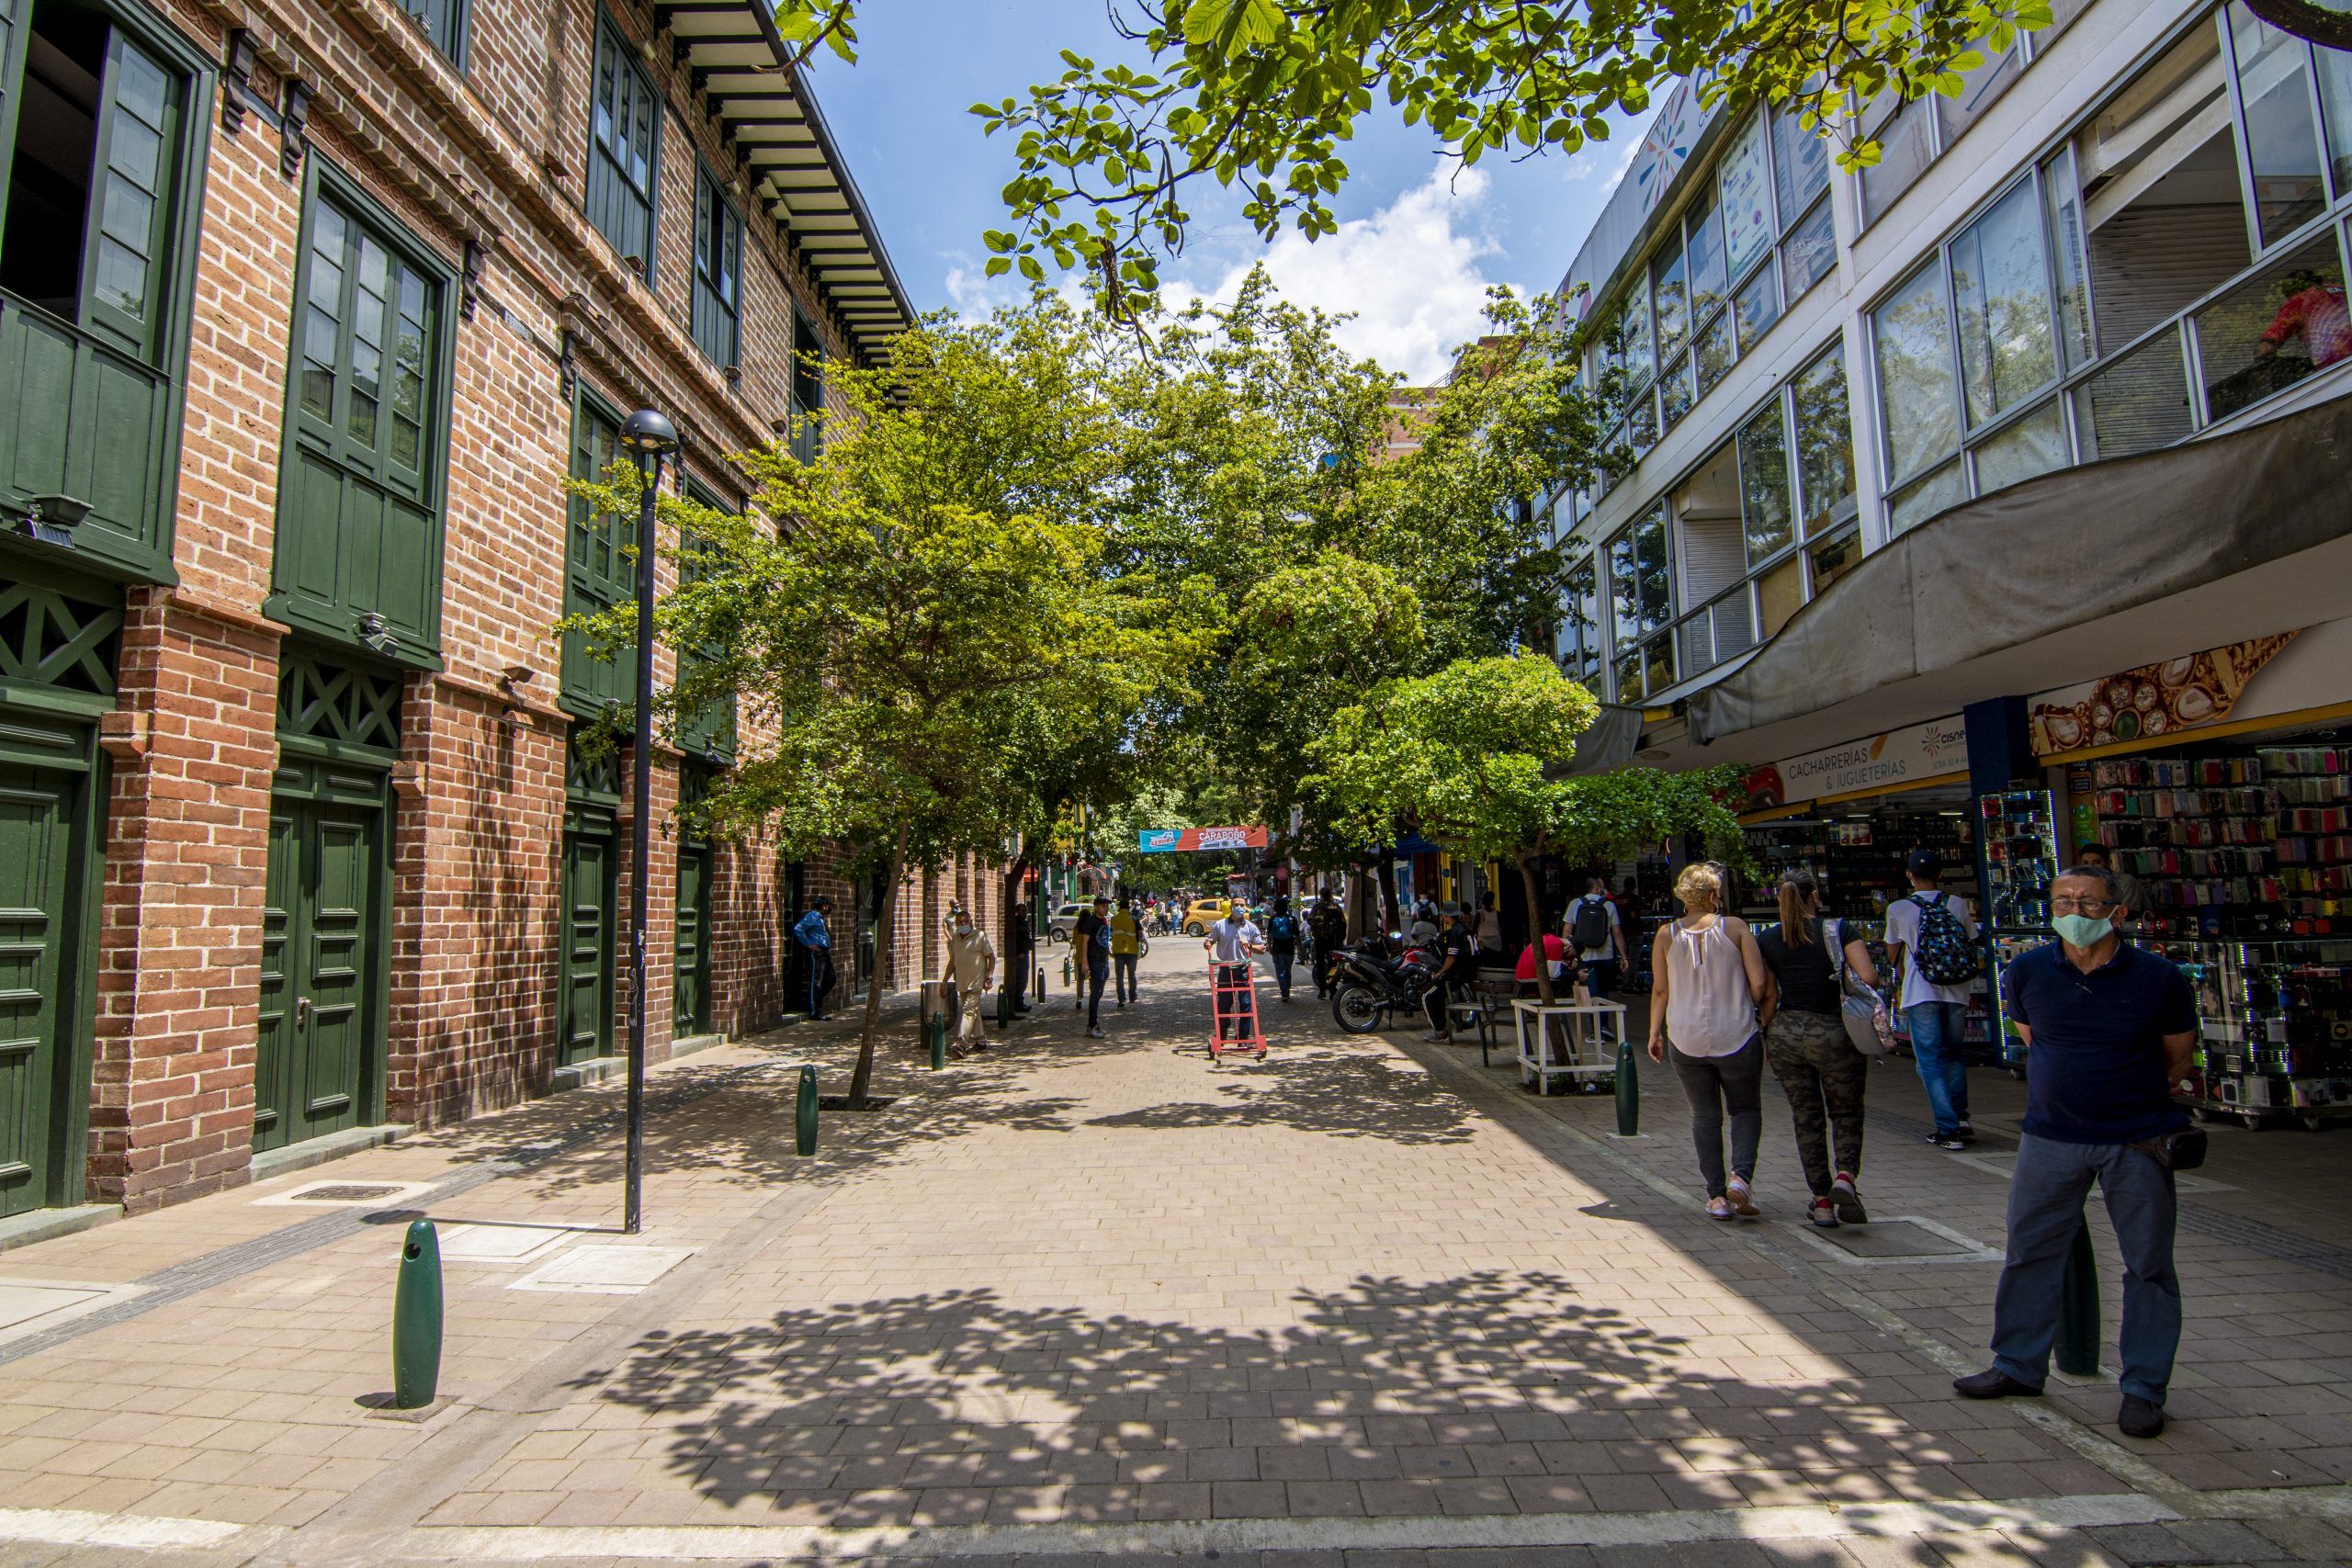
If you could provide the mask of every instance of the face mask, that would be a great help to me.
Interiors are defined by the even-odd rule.
[[[2063,941],[2079,949],[2087,949],[2097,944],[2114,930],[2112,918],[2108,916],[2095,917],[2071,913],[2053,916],[2052,924]]]
[[[967,922],[958,922],[955,928],[958,935],[968,936],[973,931],[973,927]]]

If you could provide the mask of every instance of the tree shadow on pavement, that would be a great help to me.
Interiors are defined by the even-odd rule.
[[[1468,1104],[1414,1065],[1390,1055],[1293,1052],[1281,1055],[1243,1075],[1214,1081],[1218,1100],[1186,1100],[1089,1119],[1090,1127],[1156,1130],[1274,1126],[1347,1137],[1372,1137],[1415,1145],[1462,1143],[1474,1136],[1476,1118]]]

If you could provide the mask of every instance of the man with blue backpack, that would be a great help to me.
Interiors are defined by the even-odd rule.
[[[824,999],[834,987],[836,976],[831,950],[831,938],[827,919],[831,907],[830,898],[820,897],[793,927],[793,936],[804,950],[808,977],[807,1015],[810,1021],[821,1021],[827,1017],[823,1010]]]
[[[1285,894],[1274,898],[1265,930],[1265,948],[1271,958],[1278,986],[1279,998],[1287,1003],[1291,998],[1292,971],[1299,942],[1301,923]]]
[[[1900,978],[1895,1004],[1905,1022],[1915,1060],[1933,1113],[1934,1130],[1928,1141],[1940,1148],[1961,1150],[1975,1136],[1970,1120],[1964,1032],[1969,987],[1981,971],[1984,958],[1969,901],[1939,889],[1943,863],[1935,850],[1913,850],[1906,864],[1913,893],[1887,907],[1883,939]]]

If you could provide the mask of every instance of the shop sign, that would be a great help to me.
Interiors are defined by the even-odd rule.
[[[2291,631],[2246,640],[2120,672],[2035,696],[2030,711],[2032,744],[2038,756],[2052,757],[2084,749],[2156,738],[2227,720],[2252,677],[2279,655],[2299,634]]]
[[[1966,735],[1963,717],[1957,715],[1793,758],[1751,772],[1744,783],[1750,811],[1859,792],[1891,789],[1967,772]]]
[[[1261,826],[1229,826],[1175,829],[1138,829],[1139,849],[1142,852],[1200,852],[1265,848],[1271,840],[1268,829]]]

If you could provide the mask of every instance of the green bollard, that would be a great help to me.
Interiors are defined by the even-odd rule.
[[[1063,978],[1065,987],[1069,987],[1073,983],[1074,969],[1073,959],[1066,954],[1063,964]]]
[[[996,995],[996,1023],[1001,1030],[1010,1028],[1013,1015],[1011,987],[1008,982],[999,985]]]
[[[1637,1068],[1634,1053],[1630,1040],[1621,1039],[1615,1067],[1615,1095],[1618,1135],[1629,1138],[1638,1136],[1639,1110]]]
[[[932,1068],[935,1071],[944,1070],[947,1064],[946,1028],[944,1012],[933,1010],[927,1026]]]
[[[2075,1232],[2062,1277],[2054,1359],[2058,1371],[2070,1376],[2091,1377],[2098,1375],[2100,1330],[2097,1264],[2087,1224],[2082,1224]]]
[[[801,1067],[797,1089],[796,1112],[796,1143],[797,1156],[806,1156],[816,1154],[818,1140],[818,1093],[816,1070],[812,1065]]]
[[[444,1299],[441,1263],[435,1227],[428,1218],[412,1222],[403,1243],[396,1285],[392,1329],[395,1409],[411,1410],[430,1405],[435,1399],[443,1343]]]

